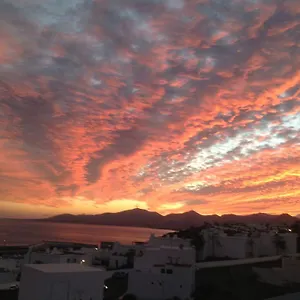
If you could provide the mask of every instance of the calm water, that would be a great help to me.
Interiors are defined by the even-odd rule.
[[[0,245],[3,245],[5,239],[7,245],[23,245],[37,243],[43,240],[70,241],[85,243],[97,244],[101,241],[118,241],[122,243],[130,243],[133,241],[144,241],[148,239],[150,234],[153,233],[157,235],[161,235],[170,231],[166,230],[129,227],[106,226],[73,224],[40,222],[17,220],[0,220]]]

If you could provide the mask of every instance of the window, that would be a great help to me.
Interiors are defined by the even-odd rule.
[[[180,285],[180,288],[182,288],[182,285]]]
[[[70,263],[70,259],[68,257],[67,262],[68,263]]]
[[[173,270],[171,269],[167,269],[166,272],[168,274],[173,274]]]
[[[163,274],[165,274],[165,269],[163,267],[161,270],[162,275]]]

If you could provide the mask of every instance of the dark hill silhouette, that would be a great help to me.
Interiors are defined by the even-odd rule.
[[[184,229],[193,226],[202,226],[205,222],[210,223],[242,223],[249,224],[254,223],[285,224],[291,224],[298,220],[297,218],[289,215],[288,214],[274,215],[260,213],[248,215],[239,215],[229,214],[220,216],[216,215],[202,215],[194,211],[184,212],[186,213],[171,214],[164,216],[158,213],[136,208],[137,209],[128,210],[116,213],[106,213],[94,215],[80,215],[64,214],[40,220],[40,221],[63,222],[69,223],[92,224],[104,225],[127,226],[172,229]]]

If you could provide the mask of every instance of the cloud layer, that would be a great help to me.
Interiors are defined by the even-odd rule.
[[[39,205],[38,215],[48,211],[95,212],[126,209],[138,206],[166,213],[194,209],[202,213],[250,213],[258,211],[300,213],[300,2],[295,0],[84,0],[40,1],[4,0],[0,4],[0,200],[6,208],[2,214],[19,214]]]

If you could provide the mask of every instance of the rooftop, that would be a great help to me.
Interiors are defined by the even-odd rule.
[[[268,300],[296,300],[300,299],[300,293],[290,293],[292,294],[287,294],[282,296],[270,298],[266,299]]]
[[[193,247],[185,246],[184,245],[181,249],[179,246],[166,245],[162,245],[161,247],[160,245],[160,249],[168,249],[183,250],[193,250]]]
[[[192,250],[195,248],[189,247],[184,247],[180,248],[179,246],[172,246],[160,245],[162,246],[152,247],[148,247],[147,246],[146,251],[153,251],[170,250],[175,250],[179,251],[186,250]]]
[[[98,247],[97,245],[87,244],[73,242],[57,241],[42,241],[42,243],[35,245],[32,246],[37,247],[54,247],[62,249],[65,248],[79,248],[77,249],[84,248],[94,248]]]
[[[75,264],[66,263],[68,264],[28,264],[25,266],[45,273],[57,273],[82,272],[94,272],[105,271],[105,270],[101,268],[97,268],[86,266],[82,264],[78,264],[74,263]]]
[[[167,263],[163,264],[155,264],[152,266],[157,267],[165,267],[169,266],[180,267],[188,267],[188,268],[192,267],[192,264],[178,263]]]
[[[288,296],[289,293],[296,293],[300,292],[300,283],[297,284],[281,286],[272,285],[261,281],[259,279],[253,271],[253,267],[268,268],[281,267],[281,260],[271,261],[250,264],[226,266],[214,268],[201,269],[196,272],[196,289],[195,298],[215,300],[225,299],[236,300],[265,300],[284,295]],[[291,300],[288,298],[282,298],[285,300]]]

